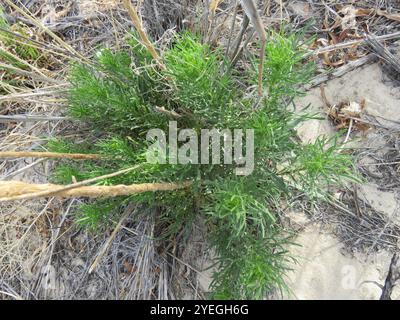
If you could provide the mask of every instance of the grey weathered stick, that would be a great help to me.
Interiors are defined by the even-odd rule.
[[[245,12],[248,17],[262,40],[266,40],[266,35],[262,21],[259,13],[255,4],[253,0],[240,0],[240,1]]]
[[[20,114],[22,115],[0,115],[0,123],[3,122],[19,122],[40,121],[61,121],[68,120],[70,119],[66,117],[56,116],[36,115],[26,115]]]
[[[363,57],[357,60],[349,62],[349,63],[345,65],[334,70],[333,72],[325,74],[319,75],[313,79],[312,80],[310,84],[306,86],[306,89],[310,89],[332,79],[340,77],[349,72],[366,64],[375,60],[376,59],[375,55],[371,54],[368,55]]]
[[[232,61],[236,58],[239,53],[240,46],[247,28],[248,28],[249,23],[250,21],[246,14],[243,19],[241,29],[239,33],[235,42],[235,46],[233,52],[231,56]]]
[[[380,300],[391,300],[391,295],[394,287],[397,281],[400,280],[400,256],[398,252],[393,255],[390,265],[389,270],[389,271],[382,290],[382,294],[380,298]]]
[[[232,39],[235,27],[237,14],[238,6],[238,0],[235,0],[234,6],[234,10],[231,24],[231,28],[225,53],[226,57],[228,57],[230,49]]]

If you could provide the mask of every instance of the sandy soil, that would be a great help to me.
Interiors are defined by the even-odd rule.
[[[374,252],[349,254],[344,245],[327,226],[317,223],[310,224],[309,218],[302,213],[291,213],[290,218],[300,225],[304,225],[304,230],[300,232],[296,240],[300,247],[292,247],[291,252],[298,258],[298,264],[294,266],[294,271],[289,274],[289,282],[292,293],[284,298],[293,299],[379,299],[381,292],[379,285],[383,285],[388,271],[392,253],[385,250]],[[385,80],[380,64],[376,63],[349,73],[341,78],[330,81],[325,85],[325,90],[328,101],[332,104],[338,104],[344,101],[356,102],[360,103],[362,99],[366,100],[365,116],[372,116],[387,128],[395,128],[399,124],[393,121],[400,121],[399,103],[400,95],[400,88]],[[359,187],[359,197],[375,210],[384,214],[388,217],[389,223],[400,224],[399,199],[399,189],[382,191],[379,185],[372,183],[365,183]],[[321,121],[313,120],[299,128],[299,134],[304,141],[314,141],[319,134],[332,135],[335,131],[329,120]],[[324,114],[327,109],[321,96],[320,88],[314,88],[306,96],[298,101],[298,106],[306,106],[311,103],[312,108]],[[378,137],[375,130],[371,129],[365,134],[352,136],[354,145],[364,146],[372,141],[375,148],[383,147],[386,142]],[[391,299],[400,299],[400,286],[398,285],[393,294]]]

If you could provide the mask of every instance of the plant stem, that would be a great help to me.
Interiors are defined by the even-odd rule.
[[[97,198],[125,196],[147,192],[166,191],[171,191],[188,188],[193,182],[165,183],[148,183],[128,185],[104,186],[84,186],[71,189],[61,185],[47,184],[31,184],[13,181],[8,182],[0,182],[0,202],[19,200],[24,199],[24,200],[40,198],[49,196],[56,197],[67,198],[82,197]]]
[[[123,0],[123,3],[129,14],[135,27],[135,28],[139,34],[142,40],[144,45],[150,53],[161,69],[165,69],[165,67],[160,58],[154,47],[150,41],[146,33],[143,28],[142,24],[138,15],[136,8],[132,5],[130,0]]]

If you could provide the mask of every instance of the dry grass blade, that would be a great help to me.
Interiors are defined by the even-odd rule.
[[[153,45],[150,41],[145,31],[144,30],[142,23],[139,17],[136,9],[132,4],[130,0],[123,0],[123,3],[129,14],[131,18],[135,28],[139,34],[144,45],[150,53],[159,66],[160,68],[165,69],[165,67],[160,58]]]
[[[30,21],[37,27],[45,32],[51,37],[60,45],[70,52],[73,56],[77,57],[83,61],[88,61],[85,57],[78,52],[71,46],[64,41],[48,28],[45,26],[37,19],[31,14],[30,13],[20,1],[17,1],[19,5],[14,4],[11,0],[5,0],[7,4],[18,12]]]
[[[209,17],[208,21],[209,23],[207,35],[207,38],[210,42],[211,38],[211,35],[213,31],[214,27],[215,18],[216,14],[216,9],[217,11],[218,5],[223,1],[221,0],[211,0],[210,4],[209,5]]]
[[[16,93],[9,94],[1,96],[0,97],[0,102],[5,101],[20,101],[25,99],[29,99],[38,97],[49,96],[57,94],[61,94],[68,91],[66,90],[68,89],[63,89],[61,88],[70,85],[67,83],[64,84],[59,84],[51,86],[44,88],[29,90],[23,90]],[[2,117],[7,117],[4,115],[2,115]],[[25,116],[23,115],[17,115],[19,116]],[[28,117],[32,116],[33,115],[29,115]]]
[[[260,38],[261,42],[260,60],[259,69],[258,87],[259,95],[262,96],[263,92],[263,75],[265,55],[267,37],[264,28],[264,26],[259,13],[255,4],[253,0],[241,0],[242,6],[246,14],[256,30]]]
[[[24,300],[19,296],[15,295],[11,293],[0,290],[0,294],[1,294],[11,297],[16,300]]]
[[[42,74],[37,74],[33,72],[26,71],[11,65],[3,63],[0,63],[0,70],[3,69],[9,70],[23,76],[26,76],[36,80],[51,83],[56,84],[60,84],[60,81],[50,78],[46,76],[40,75]]]
[[[88,197],[91,198],[112,197],[132,195],[146,192],[167,191],[171,191],[188,188],[192,184],[191,182],[173,183],[148,183],[129,185],[103,186],[86,186],[71,188],[72,187],[66,188],[62,185],[46,184],[32,184],[14,181],[10,181],[8,182],[0,182],[0,202],[19,200],[34,199],[49,196],[63,198]]]
[[[75,154],[63,153],[41,152],[34,152],[20,151],[22,152],[14,151],[7,151],[3,152],[0,152],[0,159],[3,158],[41,158],[64,159],[85,160],[89,160],[100,159],[100,156],[95,154]]]
[[[9,173],[4,176],[3,175],[3,179],[9,179],[18,175],[28,170],[45,161],[47,160],[45,159],[40,159],[27,165],[19,169]]]
[[[9,50],[6,48],[0,47],[0,53],[3,52],[7,55],[13,59],[17,61],[22,65],[26,66],[34,72],[35,72],[44,78],[48,78],[48,76],[46,75],[39,69],[32,64],[27,62],[23,59],[21,59],[18,55],[14,54],[11,50]]]
[[[211,0],[209,8],[211,13],[215,14],[216,10],[218,6],[223,0]]]
[[[65,58],[65,59],[70,60],[71,58],[68,51],[66,51],[61,48],[56,48],[40,42],[35,40],[34,39],[25,37],[17,33],[11,31],[4,28],[0,27],[0,31],[8,34],[12,36],[14,42],[23,45],[29,44],[29,46],[52,54],[53,55]],[[57,51],[60,50],[64,52],[64,53]]]
[[[97,256],[92,264],[89,269],[88,273],[90,274],[96,269],[100,262],[103,257],[107,252],[115,238],[121,228],[123,223],[128,216],[132,213],[132,204],[131,204],[127,206],[127,207],[124,211],[124,213],[110,236],[104,244],[97,255]]]
[[[367,43],[375,53],[378,57],[382,58],[394,71],[400,74],[400,62],[398,58],[394,56],[391,52],[380,43],[376,39],[376,37],[369,35],[366,40]]]

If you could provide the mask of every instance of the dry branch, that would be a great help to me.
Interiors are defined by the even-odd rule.
[[[160,58],[154,47],[150,41],[144,29],[141,21],[138,15],[136,8],[132,5],[131,0],[123,0],[123,3],[129,14],[131,18],[135,28],[139,34],[144,45],[150,53],[159,66],[163,69],[165,69],[165,67]]]
[[[369,54],[357,60],[353,61],[350,62],[345,65],[333,70],[333,72],[321,74],[313,78],[310,84],[309,84],[304,87],[308,90],[332,79],[341,77],[346,74],[368,63],[373,62],[376,58],[373,54]]]
[[[126,174],[132,171],[139,169],[142,165],[139,164],[135,166],[115,172],[75,183],[65,186],[61,186],[57,189],[48,189],[41,191],[30,193],[17,195],[13,197],[9,198],[0,197],[0,202],[4,201],[23,200],[33,199],[37,198],[41,198],[51,196],[55,193],[59,193],[78,188],[103,180]]]
[[[0,202],[11,201],[21,199],[31,199],[48,196],[64,198],[85,197],[95,198],[124,196],[143,193],[146,192],[167,191],[171,191],[188,188],[191,184],[191,182],[172,183],[149,183],[129,185],[103,186],[84,186],[71,189],[65,189],[66,186],[50,184],[32,184],[15,181],[10,181],[8,182],[0,182]],[[44,196],[36,196],[42,194]]]
[[[64,159],[85,160],[89,160],[100,159],[100,155],[92,154],[75,154],[63,153],[41,152],[29,152],[25,151],[17,152],[11,151],[8,151],[4,152],[0,152],[0,159],[5,158],[43,158]]]

